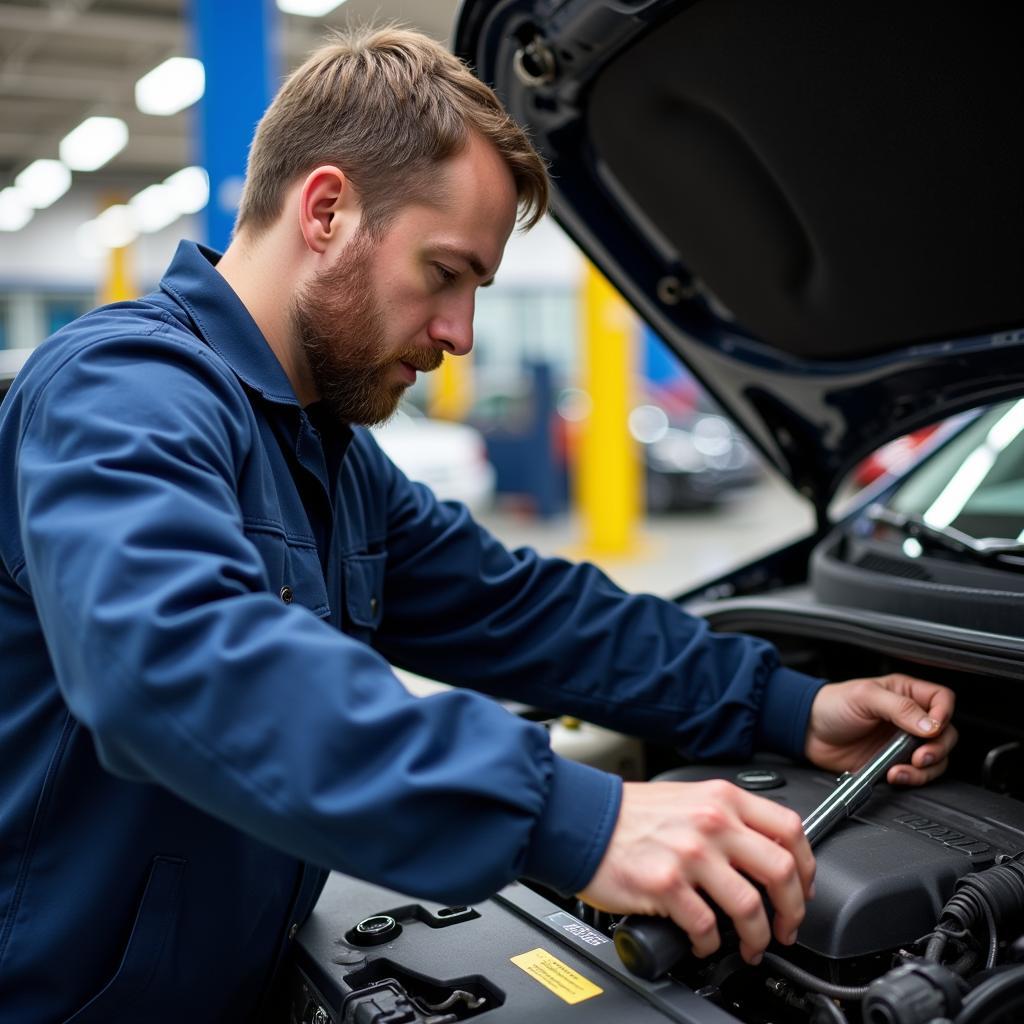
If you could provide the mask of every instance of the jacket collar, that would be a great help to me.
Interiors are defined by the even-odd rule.
[[[298,406],[298,401],[286,373],[241,299],[215,268],[222,254],[197,243],[182,239],[159,287],[185,310],[206,343],[228,364],[239,379],[268,400]]]

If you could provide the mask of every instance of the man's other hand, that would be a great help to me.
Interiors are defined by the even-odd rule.
[[[853,771],[865,764],[893,735],[894,727],[929,741],[914,751],[910,764],[892,766],[886,780],[896,784],[919,785],[934,779],[946,769],[949,753],[957,739],[957,730],[950,724],[956,696],[948,688],[901,674],[874,677],[826,685],[818,692],[811,709],[806,737],[805,754],[812,762],[831,771]]]
[[[689,935],[695,955],[702,957],[715,951],[721,943],[716,918],[707,900],[713,901],[733,921],[740,940],[740,953],[746,961],[756,963],[769,943],[772,930],[780,943],[793,944],[812,888],[815,862],[796,812],[723,781],[624,783],[621,809],[611,841],[597,872],[580,897],[596,908],[615,913],[637,913],[670,917]],[[753,882],[762,884],[775,911],[773,929],[769,925],[762,898]]]

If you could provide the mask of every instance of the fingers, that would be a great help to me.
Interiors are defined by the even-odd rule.
[[[723,832],[713,856],[701,859],[695,870],[695,882],[733,923],[740,941],[740,954],[749,962],[757,962],[770,941],[771,933],[763,897],[750,880],[760,883],[765,888],[769,903],[774,912],[774,933],[781,943],[792,944],[805,913],[805,900],[810,896],[816,863],[796,812],[731,786],[727,792],[739,819],[735,827]]]
[[[899,673],[884,676],[854,679],[821,688],[813,703],[807,733],[805,752],[810,761],[830,770],[854,771],[885,743],[889,725],[925,741],[913,753],[910,765],[891,768],[887,777],[890,782],[918,785],[936,778],[946,767],[958,735],[950,723],[955,704],[955,694],[947,687]]]
[[[793,862],[804,899],[811,898],[815,869],[815,860],[809,844],[804,833],[800,816],[795,812],[766,799],[741,790],[737,790],[742,804],[740,813],[745,824],[756,832],[775,840],[789,855]],[[771,880],[751,871],[752,876],[767,885]]]
[[[888,676],[871,682],[877,684],[863,688],[860,695],[864,703],[864,709],[871,717],[892,723],[912,735],[927,738],[937,733],[939,725],[931,715],[931,708],[923,706],[908,692],[909,688],[901,683],[901,677]]]
[[[948,768],[948,754],[958,740],[958,732],[954,726],[949,724],[935,743],[924,745],[915,750],[910,764],[892,766],[887,775],[887,782],[899,785],[922,785],[933,780],[942,774]]]
[[[800,816],[793,811],[748,793],[741,793],[741,815],[749,830],[735,836],[729,850],[731,861],[745,873],[764,886],[775,913],[773,928],[776,938],[783,944],[792,944],[805,913],[805,901],[812,896],[815,867],[814,856],[804,833]]]
[[[772,938],[764,899],[757,885],[762,886],[777,917],[776,934],[782,942],[790,942],[804,915],[804,903],[813,883],[814,861],[796,813],[719,779],[704,782],[624,784],[619,816],[606,853],[593,878],[580,895],[589,903],[613,912],[657,914],[670,917],[689,935],[694,952],[704,957],[719,947],[721,921],[730,917],[739,936],[741,955],[755,963]],[[723,916],[717,922],[711,903],[720,908]]]
[[[771,940],[771,932],[762,896],[751,882],[724,860],[709,864],[700,878],[701,888],[731,921],[738,937],[740,953],[747,962],[757,962]],[[718,948],[716,942],[712,950]]]
[[[719,948],[721,939],[715,915],[710,907],[693,888],[687,886],[674,893],[670,906],[670,916],[681,929],[687,933],[694,955],[701,958],[708,956]]]
[[[952,716],[955,705],[955,693],[949,688],[912,677],[899,675],[902,685],[909,687],[909,694],[921,708],[927,712],[927,716],[936,723],[937,730],[948,724]]]
[[[772,933],[784,944],[792,944],[805,914],[805,888],[793,855],[777,842],[749,828],[740,828],[730,832],[722,846],[691,863],[694,883],[731,921],[738,936],[740,953],[747,962],[755,963],[771,941]],[[718,948],[720,935],[712,910],[694,889],[687,887],[673,907],[671,917],[687,931],[697,956],[704,956]],[[764,898],[752,882],[759,882],[764,888],[775,918],[770,926]],[[773,806],[785,816],[791,813]]]
[[[923,744],[915,751],[909,765],[893,766],[886,777],[892,784],[921,785],[941,775],[948,763],[948,757],[958,738],[957,730],[950,723],[955,704],[955,693],[945,687],[901,674],[892,674],[875,680],[878,685],[872,688],[869,699],[870,708],[878,717],[889,720],[905,731],[923,738],[934,736],[934,741]]]
[[[733,865],[741,865],[744,873],[763,886],[774,913],[771,929],[779,942],[789,946],[795,941],[797,930],[805,916],[805,889],[793,857],[776,843],[754,832],[747,832],[737,836],[730,848],[730,859]],[[747,882],[728,893],[729,905],[719,902],[723,909],[733,918],[742,942],[751,950],[758,951],[765,949],[770,937],[760,894]],[[756,896],[758,915],[751,916],[749,902],[752,893]],[[737,915],[746,921],[750,931],[749,935]]]
[[[934,735],[934,740],[918,748],[913,755],[911,768],[906,770],[906,781],[910,784],[922,784],[935,778],[946,769],[949,754],[958,740],[958,731],[951,723],[955,702],[955,692],[944,687],[909,677],[903,677],[910,688],[910,694],[917,704],[926,710],[928,719],[935,723],[935,729],[917,735]]]

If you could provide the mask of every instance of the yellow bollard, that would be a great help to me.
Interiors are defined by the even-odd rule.
[[[106,274],[100,290],[100,305],[137,298],[137,294],[132,277],[130,263],[130,246],[108,249]]]
[[[428,411],[431,416],[442,419],[457,421],[463,420],[469,412],[473,400],[472,385],[472,353],[462,356],[454,357],[446,355],[442,364],[431,376],[432,386],[428,403]]]
[[[102,305],[133,299],[138,297],[133,278],[131,263],[132,251],[130,245],[107,249],[105,275],[99,286],[97,300]],[[124,203],[126,199],[121,195],[114,193],[102,196],[98,209],[101,213],[110,207]]]
[[[591,409],[581,424],[576,467],[576,489],[583,528],[583,556],[629,555],[637,551],[637,522],[642,510],[640,455],[628,429],[634,366],[635,318],[623,299],[597,269],[588,263],[584,279],[582,316],[584,365],[583,390],[592,398]]]

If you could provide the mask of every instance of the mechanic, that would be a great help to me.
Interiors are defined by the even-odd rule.
[[[754,881],[775,904],[774,937],[791,944],[813,890],[814,862],[794,812],[722,782],[631,784],[552,754],[546,731],[476,691],[566,713],[677,746],[686,756],[747,758],[756,747],[777,751],[838,771],[860,765],[896,726],[929,739],[889,780],[919,785],[941,773],[956,737],[949,689],[900,675],[828,685],[781,666],[772,646],[754,638],[717,634],[667,600],[624,593],[595,568],[504,548],[457,506],[406,480],[362,427],[385,420],[415,376],[471,349],[474,291],[492,280],[517,218],[529,228],[545,211],[549,189],[542,161],[491,91],[439,45],[414,32],[392,28],[360,31],[326,45],[288,79],[255,132],[235,235],[224,256],[183,241],[156,293],[89,313],[40,345],[15,383],[0,416],[0,665],[0,1022],[252,1020],[330,868],[445,903],[478,901],[523,875],[612,911],[671,915],[705,956],[720,942],[707,896],[734,918],[745,959],[756,962],[772,936]],[[391,663],[462,687],[416,699],[394,677]]]

